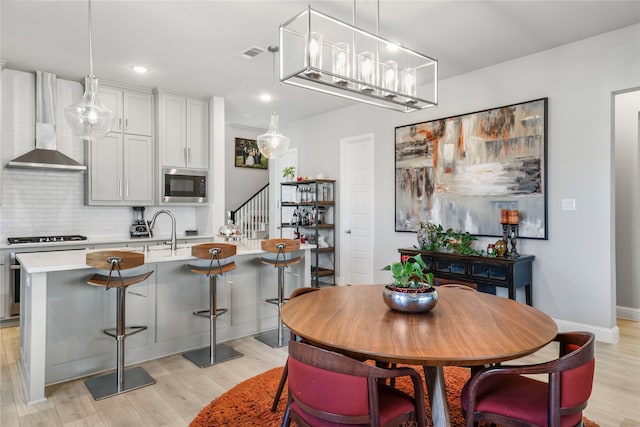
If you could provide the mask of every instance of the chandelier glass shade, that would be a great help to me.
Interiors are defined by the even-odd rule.
[[[437,60],[405,47],[401,44],[390,41],[308,7],[279,27],[280,55],[280,81],[289,84],[402,112],[416,111],[437,105]]]
[[[266,158],[273,159],[281,156],[289,147],[290,139],[278,132],[278,115],[272,112],[269,130],[264,134],[257,136],[257,144],[260,151]]]
[[[92,47],[91,10],[91,0],[88,0],[89,44],[89,51],[90,73],[85,79],[84,94],[82,98],[78,103],[65,107],[65,116],[73,134],[83,139],[91,141],[98,139],[106,135],[112,127],[114,114],[102,104],[99,98],[98,91],[98,80],[93,74]]]

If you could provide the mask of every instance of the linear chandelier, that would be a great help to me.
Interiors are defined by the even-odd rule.
[[[318,11],[309,7],[280,26],[279,31],[281,53],[280,58],[280,81],[289,84],[402,112],[416,111],[437,105],[437,60],[417,52],[397,43],[390,41]],[[355,5],[354,1],[354,22],[355,18]]]

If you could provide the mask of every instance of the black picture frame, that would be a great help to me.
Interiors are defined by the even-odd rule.
[[[422,221],[442,224],[444,228],[466,231],[477,236],[502,236],[500,217],[501,209],[520,211],[518,238],[548,239],[547,196],[547,152],[548,134],[547,125],[548,97],[465,114],[395,127],[395,232],[417,232]]]
[[[268,159],[260,153],[256,140],[236,137],[235,139],[234,162],[235,166],[239,167],[257,169],[268,169]]]

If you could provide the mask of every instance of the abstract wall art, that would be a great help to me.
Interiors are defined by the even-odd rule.
[[[481,236],[501,236],[500,214],[502,209],[520,211],[519,238],[548,239],[546,162],[547,140],[547,113],[548,97],[535,100],[462,115],[403,126],[395,127],[395,231],[416,232],[423,220]]]

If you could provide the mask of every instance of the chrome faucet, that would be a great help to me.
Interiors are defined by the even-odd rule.
[[[167,214],[171,219],[172,226],[171,235],[171,239],[170,243],[172,252],[177,250],[176,231],[176,220],[174,215],[170,211],[166,210],[160,210],[155,212],[151,220],[148,224],[150,233],[152,233],[158,215],[163,214]]]

